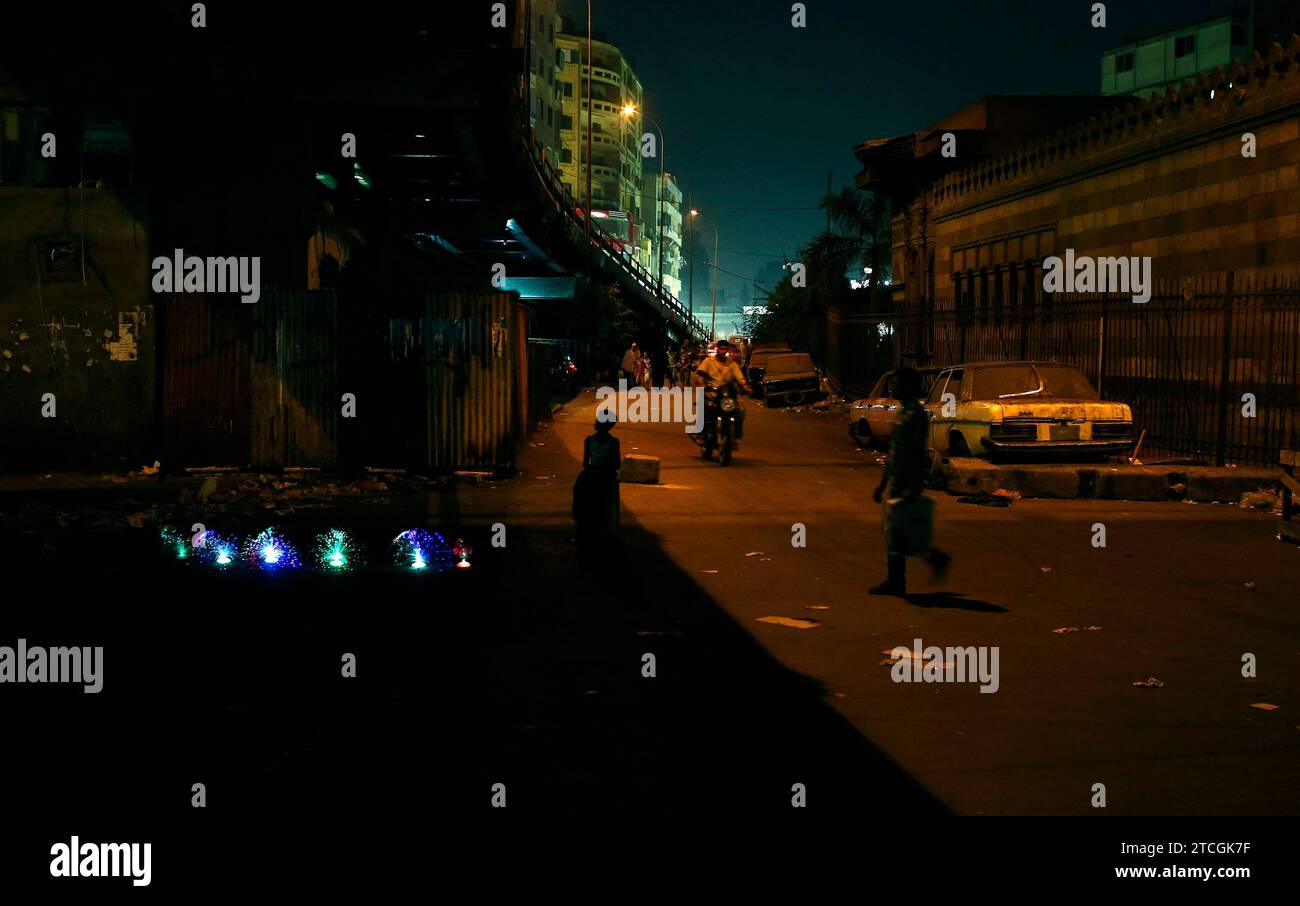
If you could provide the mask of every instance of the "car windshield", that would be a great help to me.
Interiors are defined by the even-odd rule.
[[[1015,365],[993,368],[983,368],[976,371],[972,399],[1036,399],[1045,398],[1068,399],[1096,399],[1097,395],[1085,376],[1078,369],[1071,366],[1023,365]]]
[[[776,373],[789,373],[811,371],[816,369],[810,356],[806,354],[786,354],[773,356],[766,362],[767,374]]]

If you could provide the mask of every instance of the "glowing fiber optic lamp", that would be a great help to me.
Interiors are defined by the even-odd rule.
[[[245,552],[246,558],[261,569],[268,571],[296,568],[300,565],[296,552],[291,544],[274,528],[267,528],[248,543]]]
[[[452,553],[457,559],[456,568],[466,569],[471,567],[470,556],[474,549],[462,539],[457,539],[452,548]]]
[[[315,550],[317,563],[329,572],[346,572],[356,568],[360,559],[360,552],[357,544],[349,533],[340,529],[331,529],[317,537]]]
[[[392,541],[391,554],[393,564],[396,568],[409,572],[442,572],[453,567],[455,556],[445,538],[436,532],[431,532],[421,528],[414,528],[400,534]]]

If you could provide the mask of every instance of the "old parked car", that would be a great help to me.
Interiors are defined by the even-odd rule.
[[[848,414],[850,435],[861,447],[888,443],[899,402],[893,398],[896,370],[891,370],[882,375],[877,381],[868,397],[856,400],[850,405]],[[935,379],[942,369],[933,367],[920,369],[923,381],[923,391],[927,396]]]
[[[924,404],[930,415],[930,443],[939,456],[983,456],[1006,458],[1016,454],[1050,454],[1069,457],[1091,457],[1124,451],[1134,444],[1133,417],[1128,404],[1102,400],[1078,367],[1062,363],[1017,361],[964,364],[940,371]]]
[[[821,397],[821,372],[807,353],[781,353],[767,359],[761,382],[762,392],[766,405],[770,406],[782,400],[790,405],[798,405]]]
[[[754,345],[751,349],[744,370],[745,377],[756,395],[761,394],[761,387],[768,360],[775,355],[787,354],[792,351],[786,342],[770,342]]]

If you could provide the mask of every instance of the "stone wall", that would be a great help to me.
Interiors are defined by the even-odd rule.
[[[149,235],[130,209],[130,198],[107,190],[68,188],[0,188],[0,436],[0,470],[109,469],[138,468],[157,451],[153,436],[155,388],[155,309],[149,285]],[[50,411],[44,394],[53,394],[53,417],[45,417]]]
[[[1232,272],[1251,282],[1300,271],[1300,37],[1294,37],[1286,49],[1274,44],[1269,54],[1184,83],[1181,91],[1154,96],[1027,145],[1003,157],[948,174],[930,187],[924,206],[915,206],[895,224],[896,265],[903,264],[908,297],[938,309],[1014,300],[1041,291],[1041,259],[1072,247],[1079,256],[1150,256],[1155,278],[1178,279]],[[1254,134],[1256,157],[1242,156],[1244,134]]]

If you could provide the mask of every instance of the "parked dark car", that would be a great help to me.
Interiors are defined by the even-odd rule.
[[[786,342],[773,342],[754,345],[750,350],[744,371],[748,382],[756,395],[760,395],[762,391],[762,384],[768,361],[772,356],[790,353],[790,348]]]
[[[761,383],[765,403],[770,406],[777,402],[784,402],[790,405],[797,405],[818,399],[822,396],[821,381],[821,372],[807,353],[784,353],[773,355],[767,359]]]

